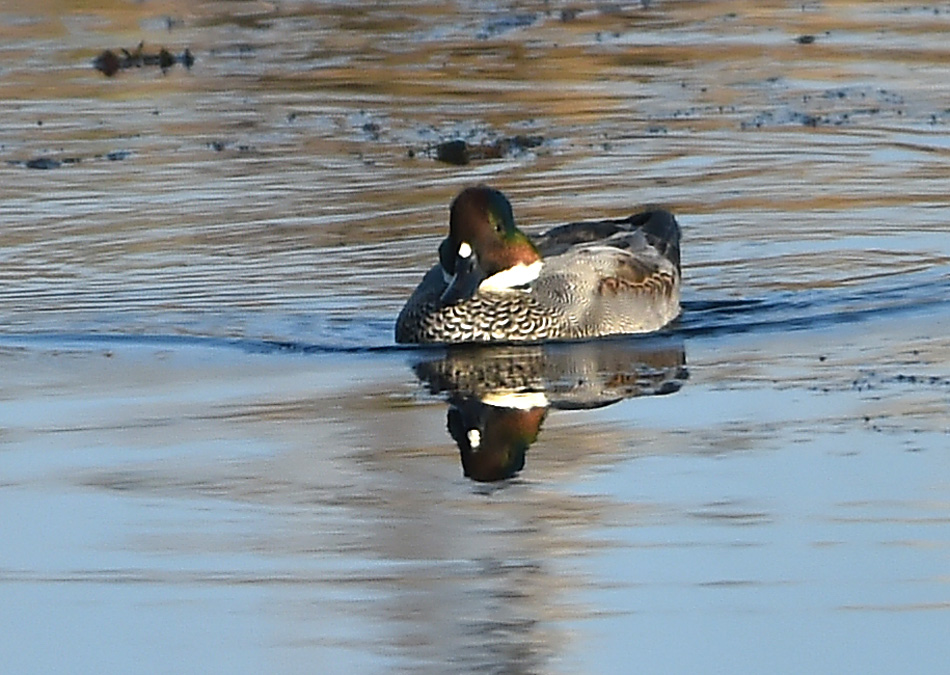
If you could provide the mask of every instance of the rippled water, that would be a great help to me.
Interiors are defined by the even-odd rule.
[[[0,596],[0,653],[12,672],[296,672],[581,672],[944,671],[950,602],[950,234],[948,212],[950,85],[946,70],[950,5],[843,2],[457,3],[246,2],[0,3]],[[684,316],[660,337],[585,345],[486,351],[398,349],[392,341],[393,317],[434,256],[454,193],[478,181],[504,189],[526,231],[586,217],[626,215],[645,202],[672,208],[684,228]],[[460,138],[477,145],[520,135],[542,137],[540,145],[458,167],[434,159],[437,142]],[[145,53],[192,51],[194,67],[133,67],[108,78],[91,67],[101,50],[133,49],[143,40]],[[498,453],[473,458],[454,429],[460,419],[482,423]],[[526,390],[545,396],[502,406],[501,395]]]

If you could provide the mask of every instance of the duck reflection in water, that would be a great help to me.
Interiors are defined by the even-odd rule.
[[[524,468],[527,450],[537,439],[543,422],[550,409],[575,410],[605,407],[627,398],[675,393],[688,377],[683,341],[660,337],[598,340],[593,342],[516,346],[461,345],[448,347],[443,356],[415,364],[415,372],[433,394],[447,396],[449,404],[447,429],[459,448],[464,474],[472,480],[483,482],[499,481],[512,477]]]

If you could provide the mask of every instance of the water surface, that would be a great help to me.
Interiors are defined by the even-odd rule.
[[[11,672],[629,672],[944,671],[950,607],[950,338],[946,44],[950,6],[845,2],[457,3],[116,3],[78,8],[71,3],[0,4],[0,525],[0,653]],[[477,181],[504,189],[526,231],[586,217],[626,215],[645,202],[672,208],[684,229],[685,315],[661,336],[488,355],[394,347],[391,326],[404,299],[433,260],[454,194]],[[458,414],[501,420],[514,451],[486,469],[524,465],[512,478],[486,483],[467,477],[449,423]],[[146,51],[194,52],[193,68],[132,67],[107,78],[90,64],[103,49],[133,48],[142,40]],[[432,146],[450,138],[481,145],[521,134],[542,137],[542,144],[460,167],[435,161]],[[483,404],[515,377],[546,394],[514,414]]]

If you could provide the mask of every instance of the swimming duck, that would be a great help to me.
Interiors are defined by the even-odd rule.
[[[516,227],[511,205],[503,193],[484,185],[463,190],[451,204],[449,234],[439,247],[439,262],[426,273],[397,318],[395,336],[398,343],[532,342],[651,332],[662,328],[680,314],[680,230],[673,215],[655,208],[623,219],[573,223],[553,228],[532,240]]]

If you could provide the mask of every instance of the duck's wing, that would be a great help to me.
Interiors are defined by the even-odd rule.
[[[675,318],[680,312],[680,232],[674,217],[666,211],[651,210],[623,219],[570,224],[553,229],[537,239],[547,253],[541,277],[534,285],[534,293],[542,303],[559,308],[569,326],[568,333],[581,337],[618,333],[637,333],[657,330]]]
[[[680,272],[673,262],[648,243],[641,233],[639,237],[642,243],[639,247],[634,241],[629,249],[613,246],[592,245],[581,249],[600,259],[602,274],[597,280],[596,293],[603,301],[630,294],[657,298],[673,296],[678,284]]]
[[[656,208],[647,210],[622,219],[580,222],[572,223],[553,228],[534,238],[534,242],[544,258],[562,254],[575,247],[587,244],[600,244],[636,253],[647,247],[654,249],[657,254],[672,263],[678,273],[680,268],[680,229],[673,215],[665,210]]]
[[[560,291],[572,299],[568,303],[574,324],[580,336],[619,333],[637,333],[654,331],[667,324],[679,314],[680,272],[674,263],[648,242],[646,232],[638,231],[628,236],[629,249],[616,246],[612,237],[604,242],[576,246],[567,253],[554,259],[563,262]]]

